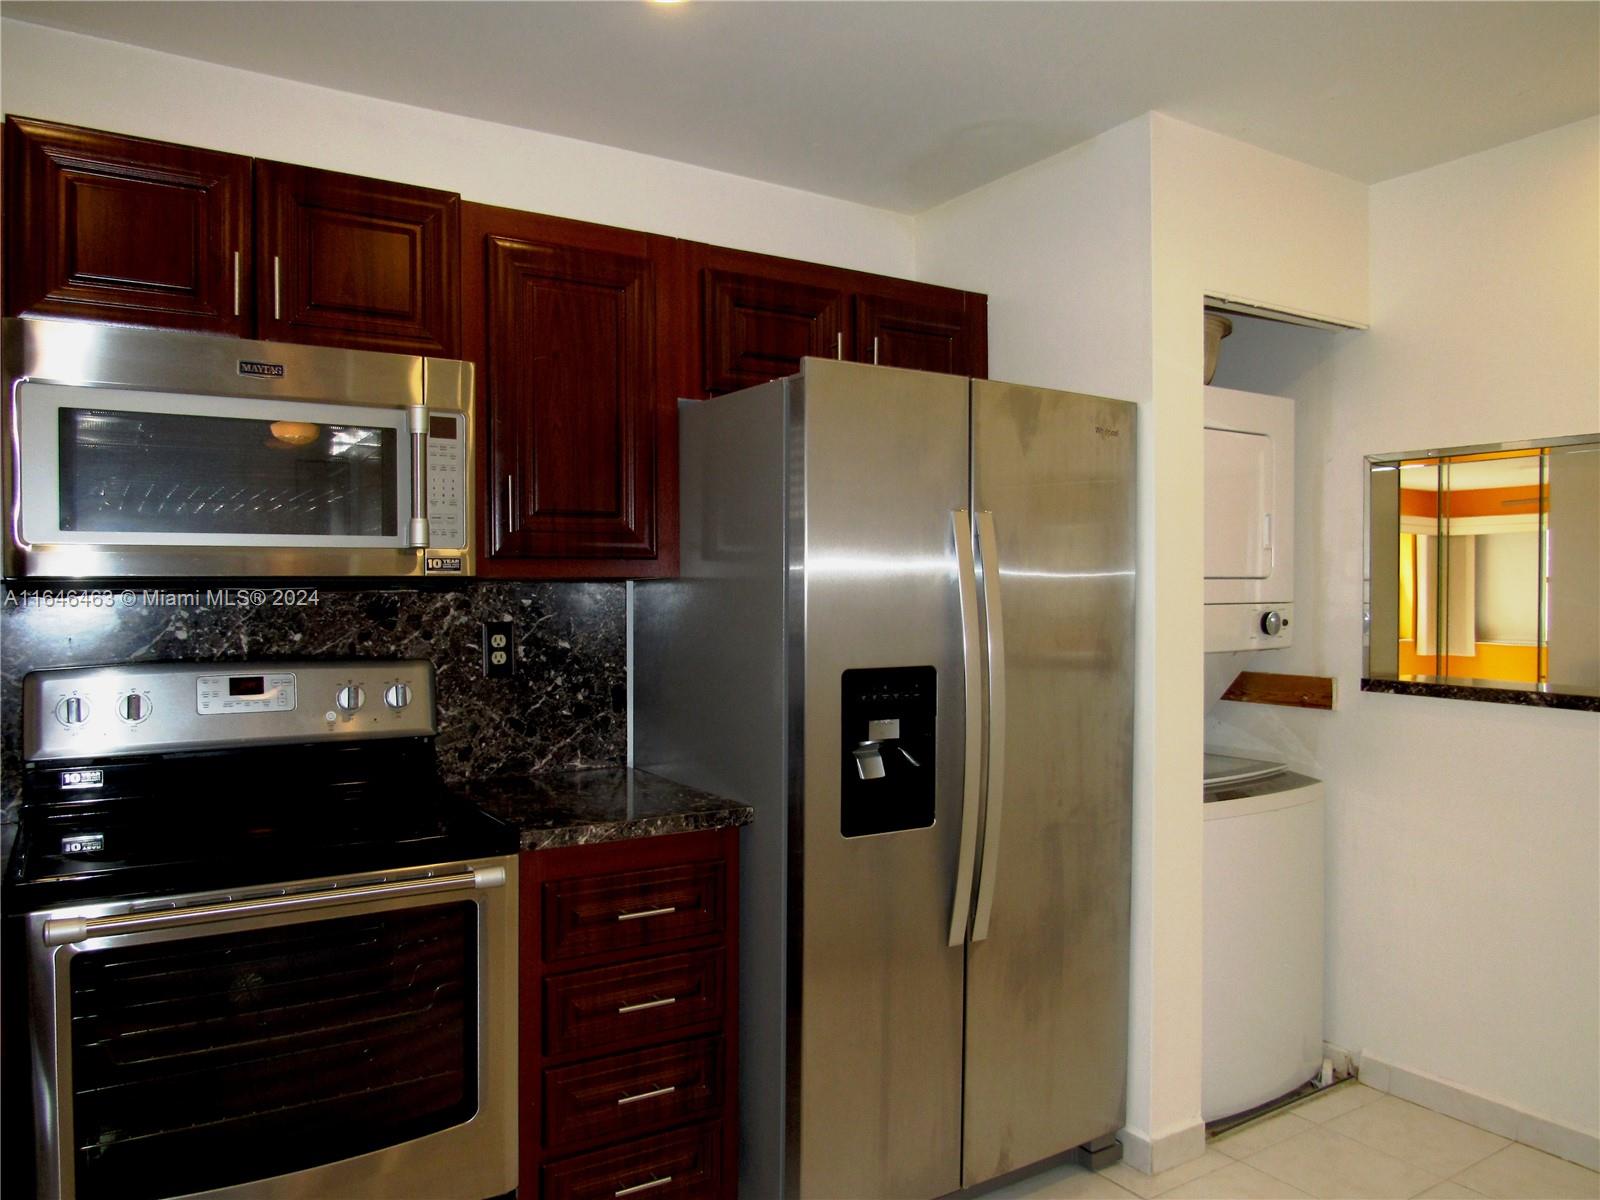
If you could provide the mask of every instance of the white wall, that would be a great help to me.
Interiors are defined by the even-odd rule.
[[[1199,280],[1209,294],[1244,300],[1265,307],[1356,325],[1366,324],[1368,308],[1367,229],[1367,188],[1362,184],[1156,113],[1152,125],[1158,216],[1158,268]]]
[[[913,268],[913,220],[900,214],[622,150],[327,89],[8,20],[0,22],[0,106],[4,112],[456,191],[471,200],[905,277]]]
[[[1172,1139],[1172,1159],[1200,1153],[1200,1082],[1203,825],[1200,795],[1204,689],[1203,620],[1203,309],[1206,295],[1227,295],[1267,306],[1357,323],[1366,319],[1366,189],[1361,185],[1158,114],[1151,114],[1152,359],[1153,405],[1163,424],[1152,470],[1160,496],[1150,520],[1158,550],[1157,606],[1140,620],[1152,623],[1154,670],[1142,682],[1153,692],[1158,758],[1152,785],[1158,819],[1156,846],[1157,905],[1166,926],[1156,962],[1160,1039],[1154,1052],[1175,1062],[1161,1071],[1173,1091],[1161,1103],[1169,1123],[1155,1134]]]
[[[1548,1147],[1594,1164],[1600,1121],[1600,1017],[1600,721],[1594,714],[1360,692],[1363,454],[1593,432],[1600,427],[1600,123],[1592,119],[1371,187],[1371,331],[1323,337],[1303,330],[1251,333],[1250,348],[1224,345],[1227,384],[1295,395],[1299,409],[1300,547],[1296,605],[1300,626],[1295,647],[1207,665],[1210,696],[1240,667],[1336,675],[1341,702],[1332,714],[1216,702],[1208,735],[1247,749],[1277,749],[1329,782],[1328,1038],[1333,1043],[1560,1126]]]

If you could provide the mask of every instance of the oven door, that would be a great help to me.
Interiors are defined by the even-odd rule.
[[[79,1200],[173,1197],[431,1197],[470,1200],[502,1195],[515,1187],[516,868],[510,857],[245,890],[55,909],[27,916],[39,1196]]]

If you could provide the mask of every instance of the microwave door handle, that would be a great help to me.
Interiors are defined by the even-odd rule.
[[[979,820],[982,718],[982,669],[977,594],[970,512],[965,508],[950,512],[957,563],[957,583],[963,652],[965,758],[963,776],[963,800],[956,879],[948,942],[952,948],[966,942],[970,917]]]
[[[427,453],[428,409],[420,405],[407,408],[408,427],[411,443],[411,508],[408,543],[412,547],[425,547],[429,544]]]
[[[987,644],[988,684],[985,698],[987,707],[987,749],[982,863],[973,925],[972,942],[987,938],[999,869],[1000,838],[1004,796],[1006,723],[1006,665],[1000,587],[999,546],[992,512],[978,512],[979,552],[983,569],[983,594]]]

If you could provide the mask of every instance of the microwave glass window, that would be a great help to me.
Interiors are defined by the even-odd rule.
[[[60,410],[59,447],[60,529],[78,532],[289,535],[294,536],[396,536],[399,519],[396,430],[384,427],[75,408]]]

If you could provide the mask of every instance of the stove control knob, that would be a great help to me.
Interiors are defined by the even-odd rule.
[[[366,698],[364,688],[356,684],[342,686],[336,693],[335,702],[337,708],[347,714],[354,713],[363,707]]]
[[[82,697],[74,695],[62,698],[57,704],[54,711],[57,720],[64,726],[70,727],[82,724],[88,719],[90,708],[88,701]]]
[[[384,703],[390,709],[396,711],[402,710],[408,706],[412,698],[412,688],[407,684],[398,682],[389,686],[384,693]]]
[[[132,692],[119,696],[117,703],[118,716],[127,723],[134,724],[141,722],[150,715],[151,707],[148,697],[140,693]]]

